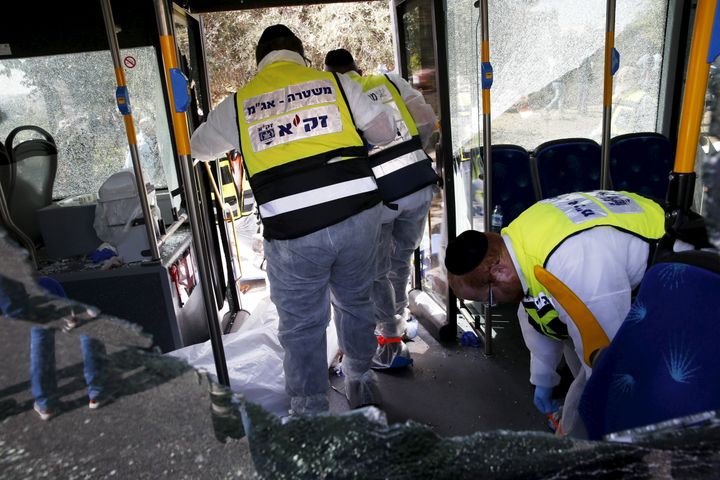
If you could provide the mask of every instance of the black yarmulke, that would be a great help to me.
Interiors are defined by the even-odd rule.
[[[281,24],[277,24],[268,27],[264,30],[259,40],[258,39],[258,44],[264,43],[280,38],[295,37],[295,34],[286,26]]]
[[[351,53],[345,49],[340,48],[335,50],[329,51],[326,55],[324,63],[330,67],[342,67],[349,66],[354,64],[354,59]]]
[[[463,275],[472,271],[482,262],[487,252],[488,246],[488,241],[486,235],[481,232],[473,230],[469,230],[462,233],[456,238],[450,241],[446,249],[445,261],[445,265],[448,272],[455,275]]]

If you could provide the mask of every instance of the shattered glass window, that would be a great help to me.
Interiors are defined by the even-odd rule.
[[[36,125],[48,131],[53,137],[58,148],[58,169],[53,191],[53,198],[63,198],[74,195],[97,193],[99,187],[110,175],[124,168],[132,168],[124,124],[115,102],[115,79],[111,58],[107,51],[44,57],[0,60],[0,138],[4,141],[10,131],[21,125]],[[157,188],[169,187],[172,191],[178,184],[176,175],[157,58],[152,46],[121,51],[137,134],[138,148],[145,178]],[[32,137],[27,134],[16,137],[15,144]]]
[[[428,0],[419,0],[404,3],[402,9],[402,24],[406,62],[405,66],[409,83],[416,89],[422,93],[427,103],[431,106],[439,119],[440,109],[437,84],[437,66],[434,49],[433,20],[433,7]],[[441,304],[445,304],[447,297],[447,281],[442,266],[444,260],[441,246],[447,236],[444,219],[444,197],[438,189],[434,195],[431,205],[428,222],[419,247],[420,259],[420,281],[423,289]],[[434,165],[437,173],[442,176],[442,165],[439,165],[434,146],[425,150]],[[437,144],[439,138],[435,137],[431,142],[433,146]]]
[[[707,196],[707,192],[713,185],[717,185],[717,177],[718,171],[717,160],[720,155],[720,130],[718,116],[720,105],[718,98],[720,90],[720,57],[710,64],[705,98],[703,115],[701,120],[699,142],[695,164],[695,170],[698,180],[695,186],[693,208],[698,212],[709,217],[709,221],[715,228],[713,233],[718,236],[719,232],[716,225],[718,220],[717,215],[711,215],[717,213],[717,205],[712,198]],[[717,246],[720,242],[717,236],[714,241]]]
[[[490,95],[491,109],[492,144],[511,144],[521,146],[531,152],[542,143],[557,139],[582,137],[601,142],[603,110],[603,75],[606,1],[569,2],[554,0],[536,0],[520,2],[504,0],[490,0],[488,8],[490,62],[493,69],[493,82]],[[447,15],[449,86],[453,153],[459,167],[455,172],[457,232],[473,228],[482,230],[484,226],[482,165],[478,154],[483,144],[483,109],[480,83],[481,31],[479,10],[471,1],[447,0]],[[647,0],[638,2],[617,2],[615,30],[615,47],[620,53],[620,66],[614,77],[611,129],[612,136],[635,132],[655,132],[656,128],[667,8],[667,0]]]
[[[561,138],[586,137],[599,141],[601,136],[606,1],[570,2],[555,0],[539,0],[520,2],[504,0],[491,0],[488,8],[489,24],[490,60],[495,73],[491,91],[493,143],[518,144],[530,150],[547,141]],[[614,77],[612,135],[656,130],[656,124],[667,5],[667,0],[646,0],[637,2],[617,1],[615,32],[615,47],[620,53],[620,67]],[[454,151],[482,144],[482,107],[479,95],[480,24],[479,11],[471,2],[447,0],[449,79]]]
[[[710,66],[707,94],[700,139],[702,162],[696,161],[699,181],[696,186],[695,201],[695,209],[707,217],[709,240],[716,248],[720,248],[720,199],[716,193],[720,188],[720,101],[718,97],[720,93],[720,56]]]

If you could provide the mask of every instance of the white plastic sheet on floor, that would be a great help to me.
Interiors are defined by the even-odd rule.
[[[278,339],[278,314],[274,304],[266,296],[258,304],[237,332],[222,336],[231,389],[244,395],[247,400],[261,405],[269,411],[281,416],[287,415],[290,400],[285,391],[283,367],[282,365],[284,353]],[[215,367],[211,344],[207,342],[186,347],[167,354],[183,359],[196,368],[206,370],[215,376]],[[331,321],[327,330],[328,366],[334,360],[339,348],[334,322]]]

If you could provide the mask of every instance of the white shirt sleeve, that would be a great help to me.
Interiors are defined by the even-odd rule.
[[[191,137],[191,146],[192,156],[198,160],[209,161],[221,157],[230,150],[240,148],[235,100],[235,95],[229,95],[218,106],[210,111],[206,121],[199,126],[193,133]]]
[[[196,129],[191,138],[191,148],[193,157],[199,160],[208,161],[223,156],[228,150],[241,148],[238,133],[237,115],[234,95],[230,95],[208,114],[207,120]],[[376,104],[367,98],[360,85],[343,74],[339,74],[338,77],[346,95],[348,103],[357,127],[362,131],[369,142],[376,145],[383,145],[395,139],[394,117],[391,109],[383,105]]]
[[[397,74],[387,74],[389,79],[396,85],[415,123],[419,133],[422,144],[425,146],[434,129],[437,122],[437,118],[431,106],[425,100],[422,93],[413,88],[407,81]]]
[[[598,227],[567,239],[551,256],[546,265],[546,269],[554,275],[576,294],[590,310],[611,341],[630,310],[632,290],[641,282],[646,268],[649,249],[648,243],[637,237],[610,227]],[[583,361],[583,351],[582,340],[579,330],[557,300],[552,300],[561,320],[566,324],[578,358],[582,363],[588,377],[592,371]]]
[[[521,329],[523,339],[530,353],[530,383],[536,386],[548,387],[552,387],[560,383],[560,377],[556,370],[559,363],[563,355],[563,343],[539,333],[529,322],[528,316],[523,306],[520,304],[517,314]]]
[[[395,139],[396,132],[393,112],[390,108],[373,102],[363,93],[361,85],[344,74],[337,74],[341,85],[344,91],[357,128],[363,131],[363,133],[368,142],[375,145],[383,145]]]
[[[406,101],[410,99],[418,96],[422,97],[422,94],[411,86],[404,78],[397,74],[393,73],[388,73],[387,76],[393,84],[397,87],[400,94],[402,98]]]

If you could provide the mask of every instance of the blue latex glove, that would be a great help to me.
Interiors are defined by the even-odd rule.
[[[117,252],[113,249],[109,248],[105,248],[101,249],[97,249],[90,255],[90,259],[95,263],[99,263],[104,261],[115,256],[117,256]]]
[[[553,387],[546,387],[536,386],[534,394],[534,404],[539,411],[544,414],[551,414],[558,410],[560,404],[558,400],[553,400],[552,397]]]

